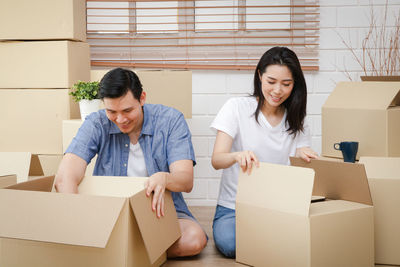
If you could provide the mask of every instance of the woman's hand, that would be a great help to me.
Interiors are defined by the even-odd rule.
[[[254,163],[258,169],[259,165],[259,161],[256,156],[252,151],[241,151],[239,152],[233,152],[235,161],[239,164],[239,165],[243,172],[247,172],[250,176],[252,170],[253,164]]]
[[[304,161],[309,162],[312,160],[310,159],[317,159],[318,157],[318,156],[317,152],[313,151],[310,147],[301,147],[296,149],[296,157],[299,157],[303,159]]]

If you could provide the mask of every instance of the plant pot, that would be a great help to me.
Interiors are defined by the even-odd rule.
[[[87,116],[93,112],[97,112],[100,108],[100,99],[88,100],[82,99],[84,100],[80,100],[79,103],[81,118],[83,120],[85,120]]]

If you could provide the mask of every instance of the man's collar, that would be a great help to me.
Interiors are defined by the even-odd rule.
[[[144,104],[143,109],[143,116],[144,116],[142,128],[141,133],[141,135],[153,135],[154,131],[154,126],[153,128],[152,122],[150,118],[151,114],[151,112],[149,108],[149,105]]]

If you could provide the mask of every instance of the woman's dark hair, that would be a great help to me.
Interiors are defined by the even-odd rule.
[[[287,110],[286,122],[288,123],[289,127],[287,131],[295,136],[298,132],[303,130],[304,119],[306,115],[307,95],[307,89],[305,80],[300,63],[295,53],[291,50],[285,47],[273,47],[264,53],[257,65],[254,76],[254,91],[253,96],[258,98],[258,104],[255,113],[255,118],[258,123],[258,116],[264,104],[265,100],[262,90],[260,77],[265,73],[268,66],[275,65],[287,66],[291,73],[294,81],[294,85],[290,95],[282,104]]]
[[[100,99],[107,98],[117,98],[123,96],[130,90],[132,93],[135,99],[139,100],[143,90],[142,85],[137,75],[133,71],[121,68],[115,68],[106,73],[100,82],[99,89],[99,93]]]

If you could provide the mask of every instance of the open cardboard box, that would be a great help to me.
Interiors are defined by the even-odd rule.
[[[383,156],[400,157],[400,82],[339,82],[322,107],[322,156],[342,158],[342,152],[334,149],[334,143],[339,143],[343,141],[355,141],[359,142],[357,159],[362,156]]]
[[[47,175],[52,175],[56,174],[57,169],[60,162],[62,158],[62,155],[41,155],[33,154],[29,152],[0,152],[0,161],[2,164],[0,168],[0,173],[9,173],[16,174],[18,183],[24,182],[30,179],[41,177]]]
[[[6,174],[0,174],[0,188],[9,187],[7,186],[13,185],[17,183],[17,176],[14,174],[4,175]]]
[[[380,264],[400,265],[400,255],[399,251],[400,245],[400,195],[400,157],[361,157],[359,162],[364,164],[370,187],[372,199],[374,204],[375,246],[375,263]]]
[[[0,266],[28,266],[32,267],[55,266],[59,267],[82,266],[110,267],[129,266],[160,266],[166,259],[166,251],[180,236],[180,231],[172,198],[168,191],[165,195],[165,216],[159,219],[151,210],[151,198],[146,197],[143,183],[148,178],[130,177],[96,177],[86,176],[79,186],[79,194],[67,194],[50,192],[53,185],[54,176],[49,176],[8,187],[0,190]]]
[[[270,266],[345,267],[361,267],[374,266],[374,244],[373,209],[368,184],[363,165],[319,160],[314,160],[308,165],[300,159],[291,158],[292,165],[298,165],[303,167],[261,163],[259,168],[253,169],[251,176],[241,173],[239,177],[236,205],[236,261],[254,266]],[[310,203],[312,196],[324,196],[330,200]]]

